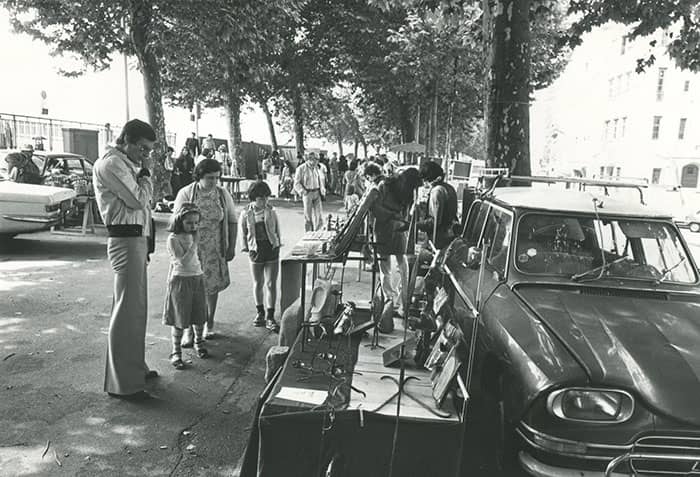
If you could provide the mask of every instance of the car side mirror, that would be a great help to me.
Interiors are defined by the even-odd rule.
[[[466,264],[468,268],[473,269],[478,269],[480,266],[482,254],[482,250],[477,247],[473,246],[468,249]]]

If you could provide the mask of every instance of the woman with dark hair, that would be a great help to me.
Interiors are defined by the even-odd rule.
[[[194,169],[195,182],[181,189],[176,197],[174,210],[178,210],[184,202],[194,203],[200,211],[198,255],[203,269],[207,308],[207,317],[204,330],[204,337],[210,339],[214,337],[213,327],[218,298],[218,294],[230,285],[228,262],[234,258],[237,233],[237,219],[233,199],[228,191],[216,183],[221,174],[221,164],[213,159],[202,159]],[[183,338],[183,347],[192,347],[192,334],[190,329]]]
[[[239,221],[243,245],[243,251],[249,253],[250,264],[255,302],[257,313],[253,322],[253,326],[264,326],[269,330],[275,333],[279,332],[279,326],[275,319],[275,310],[277,279],[279,272],[279,252],[281,244],[279,222],[276,212],[268,202],[271,192],[269,186],[263,181],[259,181],[252,184],[248,192],[250,203],[241,213]]]
[[[408,265],[406,257],[408,221],[407,217],[410,207],[414,200],[415,192],[422,183],[417,169],[409,168],[399,174],[385,179],[380,168],[377,164],[369,162],[364,169],[365,178],[371,185],[367,198],[374,220],[373,224],[378,256],[382,258],[379,262],[381,285],[385,300],[391,299],[397,307],[399,315],[404,315],[405,307],[408,277]],[[399,277],[399,283],[395,285],[393,278],[397,273]]]
[[[285,160],[281,175],[281,195],[287,199],[287,200],[293,196],[294,176],[295,171],[294,168],[289,160]]]
[[[193,179],[192,176],[194,168],[194,160],[188,148],[184,146],[178,158],[175,158],[173,172],[173,194],[176,195],[181,188],[191,183]]]
[[[458,199],[454,187],[444,181],[445,173],[441,166],[433,161],[427,161],[420,166],[420,176],[425,183],[431,186],[428,203],[428,217],[418,223],[418,228],[426,232],[434,244],[436,248],[441,249],[449,245],[454,237],[454,226],[458,221]]]

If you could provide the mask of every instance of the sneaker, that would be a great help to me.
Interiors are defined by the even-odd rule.
[[[257,327],[261,327],[266,326],[266,324],[264,312],[258,312],[253,322],[253,326]]]
[[[274,333],[278,333],[280,328],[279,325],[274,318],[268,318],[265,322],[265,327],[269,330]]]

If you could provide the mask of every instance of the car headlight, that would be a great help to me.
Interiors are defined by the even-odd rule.
[[[622,390],[583,388],[566,388],[551,393],[547,401],[548,411],[555,416],[566,420],[605,423],[618,423],[626,421],[632,416],[634,409],[634,398],[628,393]]]

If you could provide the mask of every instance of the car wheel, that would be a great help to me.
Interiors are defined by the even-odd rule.
[[[696,233],[700,232],[700,223],[694,222],[693,222],[689,224],[689,230],[692,232]]]
[[[502,378],[498,378],[498,382],[484,396],[486,400],[484,404],[486,423],[488,427],[489,451],[490,456],[489,463],[493,475],[512,477],[519,477],[528,475],[520,467],[518,463],[518,451],[515,430],[505,419]]]

